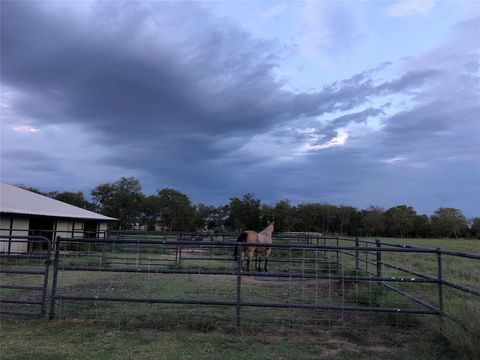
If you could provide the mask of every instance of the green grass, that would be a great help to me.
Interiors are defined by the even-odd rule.
[[[406,360],[422,358],[435,359],[458,359],[457,354],[435,337],[412,332],[404,332],[398,336],[392,331],[383,337],[377,332],[368,336],[359,334],[356,330],[346,330],[335,332],[323,332],[314,334],[294,333],[229,333],[212,331],[208,332],[178,330],[169,332],[141,327],[132,329],[85,321],[3,320],[0,329],[2,344],[0,348],[1,359],[175,359],[254,359],[258,360],[267,359],[324,359],[337,360],[354,358],[359,359],[389,359]]]
[[[58,301],[56,321],[3,319],[1,328],[2,342],[0,357],[4,359],[113,358],[217,359],[221,358],[290,359],[302,358],[307,359],[413,359],[420,358],[447,359],[479,357],[476,336],[480,331],[480,308],[478,298],[461,295],[458,291],[445,288],[445,309],[459,320],[454,322],[447,320],[441,328],[435,317],[390,313],[355,313],[298,309],[242,308],[241,334],[236,333],[234,307],[107,302],[95,301],[84,302]],[[234,301],[236,297],[236,277],[220,275],[196,275],[61,271],[58,280],[58,292],[67,295],[81,295],[175,299],[220,300]],[[415,308],[420,306],[374,282],[362,283],[339,281],[296,279],[267,279],[244,276],[242,280],[242,300],[263,302],[350,305]],[[287,262],[269,263],[270,271],[292,271],[351,275],[354,268],[353,258],[343,255],[339,259],[344,268],[338,271],[333,261],[335,253],[326,254],[331,260],[322,259],[322,252],[310,253],[301,250],[273,252],[273,259],[283,260],[305,258],[305,262],[293,263]],[[123,253],[117,249],[108,253],[107,261],[113,267],[148,268],[160,260],[174,259],[175,253],[153,249],[139,257],[130,249]],[[474,261],[451,258],[443,256],[445,279],[478,288],[480,283],[479,269]],[[437,255],[385,253],[382,259],[436,277]],[[235,266],[230,253],[224,254],[215,248],[219,260],[200,261],[199,256],[214,256],[213,252],[183,254],[182,269],[216,269],[233,270]],[[443,246],[444,242],[459,245],[448,249],[477,252],[478,241],[464,240],[384,239],[391,243],[403,243],[434,247]],[[401,289],[434,303],[438,300],[438,286],[430,284],[398,284]],[[24,284],[41,285],[41,275],[2,275],[1,284]],[[65,266],[100,266],[101,257],[71,257],[62,260]],[[383,276],[407,276],[397,270],[383,268]],[[2,289],[2,297],[16,296],[19,291]],[[38,299],[39,293],[24,292],[22,296]],[[167,268],[175,267],[175,262],[163,262],[161,266]],[[14,266],[19,261],[5,261],[1,266]],[[36,263],[26,264],[29,269],[39,269]],[[369,254],[369,261],[375,261],[375,255]],[[320,260],[313,264],[307,262],[312,259]],[[369,265],[369,271],[375,271],[375,266]]]
[[[457,251],[467,252],[471,252],[480,253],[480,240],[476,239],[442,239],[426,238],[428,239],[420,238],[394,238],[379,237],[375,238],[363,238],[371,240],[379,239],[387,243],[398,244],[415,245],[419,246],[437,248],[439,247],[445,249]]]

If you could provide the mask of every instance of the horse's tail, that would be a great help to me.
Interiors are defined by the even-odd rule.
[[[248,235],[247,232],[242,232],[237,239],[237,242],[246,242],[247,240]],[[239,253],[238,248],[239,247],[235,246],[234,251],[234,260],[237,261],[238,259]]]

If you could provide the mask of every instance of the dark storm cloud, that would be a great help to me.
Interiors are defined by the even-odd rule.
[[[327,85],[317,92],[291,92],[273,73],[289,49],[277,42],[257,39],[222,19],[216,18],[194,3],[124,3],[102,2],[70,6],[60,3],[51,8],[44,3],[18,2],[2,2],[1,18],[2,85],[18,94],[11,101],[7,119],[35,125],[76,124],[109,152],[101,158],[105,164],[143,172],[151,189],[163,186],[179,187],[197,199],[218,199],[254,190],[266,200],[289,196],[295,201],[319,200],[348,203],[373,176],[378,180],[394,168],[383,168],[380,160],[412,152],[414,146],[430,149],[415,155],[423,162],[444,153],[442,141],[465,142],[455,146],[462,155],[471,153],[474,132],[470,130],[478,114],[475,91],[479,79],[472,74],[472,69],[478,69],[478,60],[470,54],[461,58],[462,71],[452,71],[453,63],[437,64],[444,50],[428,59],[423,66],[407,66],[395,79],[376,81],[374,74],[393,65],[387,62],[346,79]],[[311,136],[295,132],[296,126],[314,126],[314,134],[325,136],[311,145],[331,140],[339,128],[362,124],[377,116],[383,119],[383,127],[359,144],[325,149],[316,153],[309,153],[300,161],[270,162],[271,153],[267,151],[236,153],[240,148],[260,135],[270,134],[275,144],[286,146],[300,145]],[[6,153],[1,156],[24,159],[18,165],[27,168],[34,166],[55,171],[58,159],[42,159],[38,152]],[[392,114],[393,105],[380,107],[374,99],[390,96],[412,97],[412,106]],[[454,30],[461,33],[472,27],[470,22]],[[331,120],[320,123],[319,115]]]
[[[131,33],[127,32],[128,26],[140,27],[158,16],[163,20],[166,16],[157,8],[149,6],[150,13],[139,10],[121,14],[115,20],[115,30],[106,31],[103,27],[95,28],[98,18],[114,7],[109,3],[100,3],[94,12],[93,28],[85,29],[82,25],[52,14],[29,3],[7,2],[2,13],[2,71],[5,83],[27,95],[16,101],[15,107],[22,116],[41,122],[53,123],[74,122],[95,128],[109,141],[141,142],[157,140],[157,136],[170,138],[172,134],[196,132],[213,135],[262,130],[280,122],[294,119],[301,116],[313,116],[336,110],[347,110],[366,101],[370,96],[402,90],[425,80],[432,72],[408,74],[396,81],[375,86],[361,75],[325,88],[317,93],[295,95],[282,89],[282,84],[273,79],[272,72],[280,50],[275,44],[253,39],[247,34],[228,27],[223,29],[209,28],[201,38],[192,37],[178,47],[160,40],[146,39],[141,30],[131,29]],[[137,45],[146,41],[152,51],[142,48],[143,53],[136,53]],[[167,14],[178,10],[167,7]],[[163,31],[161,23],[155,31]]]
[[[55,171],[56,172],[62,172],[59,166],[58,160],[60,159],[35,151],[29,150],[9,150],[2,152],[2,160],[9,163],[15,164],[16,167],[20,167],[26,170],[34,171],[47,172]]]

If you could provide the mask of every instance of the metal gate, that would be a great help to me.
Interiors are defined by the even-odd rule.
[[[8,244],[0,247],[8,250],[0,252],[0,272],[1,276],[0,293],[0,314],[5,315],[25,317],[41,317],[45,316],[47,308],[48,283],[51,260],[52,242],[44,236],[22,236],[0,235],[0,245]],[[45,250],[29,252],[28,249],[33,244],[41,244],[40,248],[45,248]]]

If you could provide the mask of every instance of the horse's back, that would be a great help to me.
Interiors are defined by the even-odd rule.
[[[256,232],[251,230],[246,230],[248,231],[243,232],[247,234],[247,242],[259,242],[258,239],[258,235],[260,235]]]

